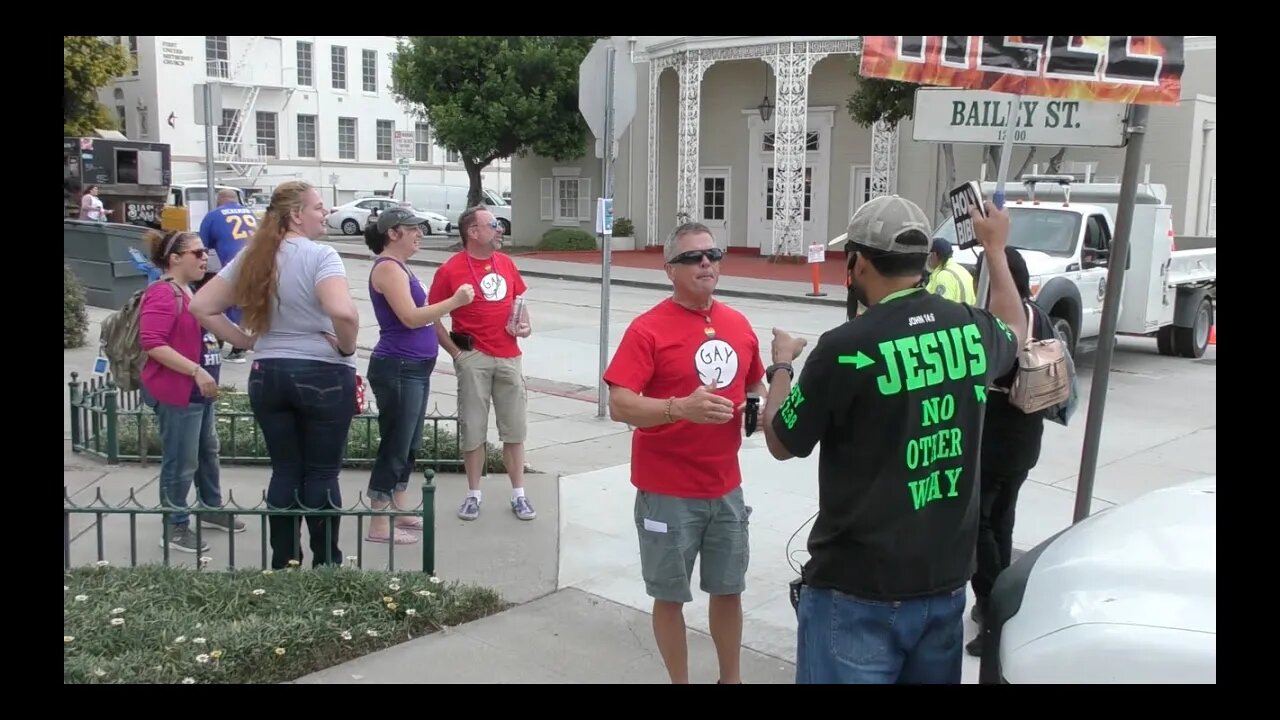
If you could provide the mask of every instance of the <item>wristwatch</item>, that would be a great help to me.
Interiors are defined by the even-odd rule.
[[[794,370],[791,363],[774,363],[765,370],[766,381],[772,384],[772,379],[775,373],[780,370],[785,370],[793,381],[794,379]]]

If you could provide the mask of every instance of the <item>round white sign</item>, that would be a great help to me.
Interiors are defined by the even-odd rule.
[[[738,355],[729,344],[722,340],[713,338],[701,344],[695,353],[694,362],[701,382],[705,385],[712,385],[717,388],[723,388],[731,384],[735,379],[739,369],[739,360]]]
[[[480,282],[480,291],[485,300],[494,302],[504,300],[507,294],[507,283],[504,277],[494,272],[491,272],[483,277]]]

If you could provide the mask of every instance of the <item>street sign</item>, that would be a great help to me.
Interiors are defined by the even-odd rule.
[[[415,157],[415,133],[412,131],[394,131],[393,142],[393,149],[396,159],[408,161]]]
[[[999,145],[1005,142],[1008,125],[1008,95],[996,92],[923,86],[916,91],[914,113],[913,140],[924,142]],[[1022,97],[1014,125],[1013,144],[1020,145],[1122,147],[1125,141],[1124,127],[1125,109],[1124,104],[1030,97]]]
[[[612,236],[614,219],[613,198],[597,198],[596,226],[596,233],[605,236]]]
[[[402,157],[397,160],[399,174],[403,176],[408,176],[410,172],[410,159],[406,157]]]
[[[636,108],[636,71],[630,60],[625,37],[618,36],[598,41],[580,65],[579,80],[579,109],[596,139],[604,138],[606,131],[606,96],[607,49],[612,45],[616,51],[613,76],[613,100],[612,139],[616,143],[632,122]],[[597,157],[603,158],[605,154],[602,142],[596,142]]]
[[[196,125],[206,125],[206,113],[204,92],[207,85],[212,95],[209,105],[211,111],[208,116],[213,118],[212,124],[216,125],[221,120],[222,96],[222,83],[209,83],[193,85],[193,118]]]

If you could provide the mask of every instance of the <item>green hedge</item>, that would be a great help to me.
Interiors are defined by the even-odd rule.
[[[221,453],[233,463],[236,458],[269,457],[261,432],[253,419],[248,395],[222,388],[216,401],[217,424]],[[149,457],[158,459],[162,453],[157,420],[153,412],[144,406],[139,414],[120,414],[118,428],[120,454],[124,456],[139,456],[139,437],[138,422],[142,422],[142,439]],[[346,459],[371,461],[376,456],[380,440],[380,433],[376,416],[361,415],[354,418],[348,435]],[[457,435],[449,429],[453,422],[441,422],[438,435],[434,433],[432,422],[425,425],[419,457],[423,460],[460,458]],[[492,472],[506,472],[500,447],[487,442],[488,469]],[[233,442],[231,413],[239,415],[235,420]]]
[[[618,237],[634,237],[635,228],[632,221],[627,218],[618,218],[614,220],[613,229],[613,236]]]
[[[544,251],[590,251],[597,250],[598,246],[594,235],[580,229],[564,228],[554,228],[543,234],[537,249]]]

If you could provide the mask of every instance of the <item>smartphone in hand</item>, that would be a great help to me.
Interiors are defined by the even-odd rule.
[[[950,191],[949,195],[956,232],[956,242],[959,249],[967,249],[978,244],[969,210],[976,207],[981,214],[985,217],[984,201],[979,184],[975,181],[969,181]]]
[[[761,398],[757,395],[753,394],[748,394],[744,411],[744,425],[745,435],[749,437],[756,431],[758,424],[759,407]]]

